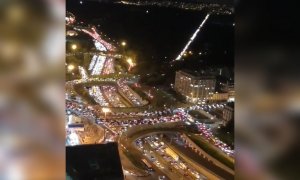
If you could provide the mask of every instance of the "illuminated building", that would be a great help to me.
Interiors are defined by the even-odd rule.
[[[235,98],[235,93],[234,84],[224,83],[220,83],[221,87],[221,91],[224,91],[222,92],[228,93],[228,102],[234,102]]]
[[[230,104],[225,106],[223,110],[222,118],[224,119],[225,124],[230,120],[233,118],[234,114],[234,105],[235,104],[231,103]]]
[[[210,75],[206,75],[202,73],[194,73],[196,72],[189,73],[182,71],[177,71],[176,74],[175,81],[175,85],[174,87],[176,91],[186,97],[186,98],[189,102],[198,103],[205,103],[209,98],[215,91],[216,80],[215,76]]]
[[[226,93],[216,93],[218,92],[211,94],[211,97],[210,95],[209,100],[213,102],[216,101],[227,101],[229,97],[229,93],[225,92]]]

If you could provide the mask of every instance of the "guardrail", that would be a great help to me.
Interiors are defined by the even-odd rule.
[[[234,174],[234,171],[220,162],[216,159],[207,153],[203,150],[197,145],[196,145],[187,135],[183,134],[182,133],[180,137],[184,140],[183,141],[188,144],[188,146],[194,149],[196,153],[200,154],[199,155],[204,157],[205,158],[206,158],[217,166],[225,170],[231,174]]]

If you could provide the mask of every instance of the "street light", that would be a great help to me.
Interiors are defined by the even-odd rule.
[[[130,66],[134,65],[133,64],[133,62],[131,58],[128,58],[127,61]]]
[[[121,44],[124,48],[126,46],[126,42],[124,41],[122,41]]]
[[[130,71],[132,67],[136,66],[134,65],[136,64],[132,62],[134,61],[130,58],[129,59],[128,57],[127,62],[129,65],[128,71]]]
[[[72,50],[76,50],[77,49],[77,45],[75,44],[74,44],[71,46]]]
[[[67,66],[68,71],[71,71],[75,69],[75,66],[72,64],[71,64]]]

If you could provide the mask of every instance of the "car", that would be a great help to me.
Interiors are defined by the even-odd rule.
[[[163,175],[159,176],[158,175],[158,180],[163,180],[167,178]]]

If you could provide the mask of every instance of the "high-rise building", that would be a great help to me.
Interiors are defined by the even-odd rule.
[[[230,103],[224,107],[222,117],[224,120],[225,125],[228,121],[229,121],[234,118],[234,103]]]
[[[186,98],[189,102],[198,103],[205,103],[209,98],[215,91],[216,80],[215,76],[209,75],[202,73],[193,72],[189,73],[182,71],[177,71],[176,74],[175,81],[175,85],[174,87],[176,91],[186,97]]]
[[[124,180],[125,178],[122,168],[121,161],[119,154],[118,147],[117,143],[109,143],[105,144],[93,144],[77,146],[66,146],[66,173],[67,179],[82,180],[82,179],[87,180],[95,180],[99,179],[104,180]]]
[[[220,83],[220,90],[225,93],[228,93],[228,102],[234,102],[235,98],[235,92],[234,85],[233,83],[229,84],[228,82],[226,83]]]
[[[229,93],[225,92],[220,93],[216,92],[212,94],[209,99],[211,102],[222,101],[227,101],[229,97]]]

